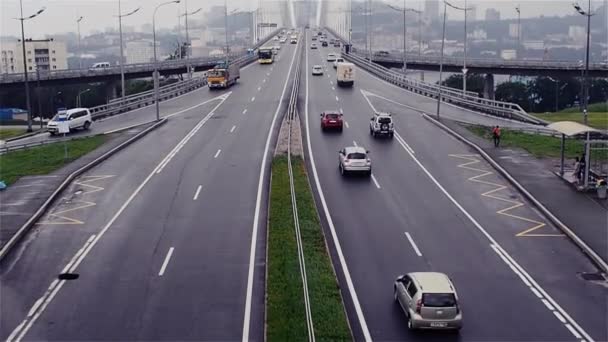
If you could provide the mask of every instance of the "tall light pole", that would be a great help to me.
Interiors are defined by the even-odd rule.
[[[589,73],[590,51],[590,28],[591,18],[595,13],[591,13],[591,0],[588,0],[588,11],[583,10],[579,4],[575,3],[573,5],[577,12],[582,15],[587,17],[587,26],[586,49],[586,54],[584,78],[583,89],[583,116],[584,124],[587,125],[588,123],[588,111],[589,89],[590,86],[589,81]]]
[[[198,8],[198,9],[192,12],[188,12],[187,3],[187,1],[185,1],[185,12],[179,16],[181,17],[185,17],[186,42],[186,65],[188,78],[191,78],[192,74],[189,61],[190,49],[189,31],[188,20],[188,16],[191,16],[196,14],[202,10],[202,8]],[[181,52],[181,46],[180,48],[180,54]]]
[[[122,18],[132,15],[139,11],[141,7],[139,7],[132,11],[126,14],[122,14],[121,5],[121,0],[118,0],[118,11],[119,29],[120,51],[120,61],[119,61],[121,77],[121,99],[124,99],[126,92],[125,86],[124,63],[124,49],[122,29]]]
[[[467,12],[474,8],[467,8],[466,5],[466,0],[465,1],[465,7],[460,7],[453,5],[446,1],[443,2],[448,6],[457,10],[465,11],[464,12],[464,53],[462,73],[463,73],[463,95],[466,95],[466,78],[468,70],[466,67],[467,55]]]
[[[154,72],[153,76],[154,80],[155,105],[156,111],[156,121],[160,120],[159,95],[159,77],[158,64],[157,53],[156,34],[156,30],[155,19],[157,11],[160,7],[171,4],[176,3],[176,4],[180,3],[180,0],[175,0],[171,1],[164,2],[156,6],[153,13],[153,17],[152,21],[153,25],[153,40],[154,62]],[[123,90],[124,93],[124,87]]]
[[[30,91],[29,86],[28,71],[26,51],[25,42],[24,25],[24,21],[32,19],[41,14],[41,13],[47,8],[43,7],[34,14],[24,18],[23,11],[23,5],[22,0],[20,0],[20,13],[21,17],[13,19],[21,21],[21,32],[22,40],[21,38],[22,46],[23,57],[24,75],[24,81],[26,97],[26,107],[28,118],[28,125],[27,132],[32,132],[32,118],[30,98]]]
[[[372,27],[373,19],[373,0],[369,0],[369,58],[370,62],[372,61],[373,49],[373,25]]]
[[[81,36],[80,23],[83,19],[83,16],[81,16],[76,20],[77,24],[78,40],[79,64],[79,69],[82,69],[82,57],[81,40]]]
[[[78,109],[81,105],[81,95],[86,93],[90,91],[92,89],[88,88],[87,89],[79,92],[76,98],[76,107],[78,107]]]
[[[229,13],[228,14],[227,0],[224,0],[225,16],[225,43],[226,49],[225,56],[225,60],[226,66],[229,62],[229,49],[228,30],[228,16],[238,11],[238,9],[235,9]]]
[[[403,9],[396,6],[390,5],[386,5],[390,8],[394,10],[399,11],[403,13],[403,49],[402,60],[403,66],[402,68],[404,75],[407,73],[407,60],[406,56],[407,46],[407,34],[406,15],[407,11],[417,13],[420,15],[421,11],[414,9],[406,7],[406,0],[403,0]]]
[[[442,92],[442,79],[444,55],[445,36],[446,26],[447,4],[446,0],[444,2],[443,24],[442,35],[442,41],[441,50],[440,65],[439,82],[438,86],[437,109],[436,115],[438,120],[440,118],[440,111]]]
[[[517,50],[517,58],[520,59],[523,57],[520,55],[521,45],[521,6],[519,3],[515,8],[518,17],[517,22],[517,37],[518,41]]]

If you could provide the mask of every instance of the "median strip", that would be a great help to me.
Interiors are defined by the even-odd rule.
[[[298,253],[291,204],[287,156],[281,155],[273,159],[269,213],[267,268],[268,276],[267,281],[266,336],[268,341],[302,340],[308,334],[303,294],[303,289],[298,260]],[[299,157],[292,157],[294,182],[303,248],[306,265],[309,293],[315,336],[316,340],[352,340],[352,339],[336,277],[330,259],[306,173],[303,160]]]

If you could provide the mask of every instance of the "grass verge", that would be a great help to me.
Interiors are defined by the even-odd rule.
[[[0,156],[0,179],[9,185],[15,182],[23,176],[48,174],[92,151],[104,143],[107,137],[103,136],[94,136],[94,137],[72,140],[67,142],[68,152],[68,158],[64,160],[64,143],[60,142],[7,153]]]
[[[302,286],[299,268],[290,192],[287,159],[286,155],[274,158],[272,166],[272,179],[270,199],[268,242],[267,319],[267,340],[271,342],[288,340],[303,341],[307,339],[307,329]],[[301,158],[293,158],[294,180],[297,197],[300,225],[307,270],[309,292],[316,341],[343,341],[352,339],[339,289],[325,243],[324,237],[309,184],[304,163]]]
[[[551,113],[534,113],[533,115],[541,119],[552,122],[563,121],[572,121],[576,122],[583,123],[583,115],[579,112],[563,112]],[[595,128],[604,130],[608,129],[608,112],[590,112],[588,115],[588,125]]]
[[[19,136],[26,133],[26,129],[14,128],[0,128],[0,140],[4,140],[15,137]]]
[[[556,137],[547,136],[535,134],[531,134],[502,129],[500,146],[507,147],[516,147],[524,149],[534,156],[542,158],[544,157],[559,158],[561,149],[561,139]],[[566,139],[565,146],[565,158],[573,160],[576,156],[580,157],[584,149],[584,142],[580,140]],[[488,140],[492,140],[490,129],[485,127],[475,126],[465,126],[473,133]],[[601,151],[592,151],[592,158],[595,160],[608,160],[608,153]]]

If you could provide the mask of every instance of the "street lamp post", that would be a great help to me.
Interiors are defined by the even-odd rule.
[[[121,5],[121,0],[118,0],[118,9],[119,29],[120,51],[120,58],[119,65],[120,63],[121,83],[121,99],[124,100],[126,92],[125,86],[124,63],[124,52],[122,28],[122,18],[132,15],[139,11],[141,7],[139,7],[132,11],[126,14],[122,14]]]
[[[590,52],[590,28],[591,18],[595,13],[591,13],[591,0],[588,0],[588,11],[583,10],[579,4],[575,3],[573,5],[577,12],[582,15],[587,17],[587,26],[586,49],[586,56],[584,73],[583,88],[583,116],[584,124],[587,125],[588,123],[588,111],[589,89],[590,86],[589,81],[589,74]]]
[[[517,37],[518,41],[517,50],[517,58],[520,59],[522,58],[521,53],[521,8],[519,3],[515,8],[518,17],[517,22]]]
[[[15,19],[21,21],[21,32],[22,40],[21,38],[22,46],[23,57],[24,75],[24,81],[26,97],[26,107],[28,118],[28,125],[27,132],[32,132],[32,118],[30,98],[30,91],[29,86],[28,71],[26,51],[25,42],[24,25],[24,21],[32,19],[41,14],[41,13],[47,8],[43,7],[34,14],[27,17],[23,17],[23,5],[22,0],[20,0],[20,13],[21,17]]]
[[[442,92],[442,79],[444,55],[445,36],[446,26],[447,4],[446,0],[444,3],[443,23],[442,36],[442,41],[441,50],[440,65],[439,82],[438,86],[437,107],[437,111],[436,113],[437,119],[440,119],[440,111]]]
[[[402,60],[403,66],[402,68],[404,75],[407,74],[407,61],[406,57],[407,45],[407,35],[406,14],[408,11],[420,14],[421,12],[417,10],[410,8],[406,8],[406,0],[403,0],[403,8],[391,5],[387,5],[392,9],[403,13],[403,47]]]
[[[192,12],[188,12],[187,3],[187,1],[185,1],[185,13],[181,14],[180,17],[185,17],[186,42],[186,63],[187,73],[189,80],[192,76],[192,74],[190,65],[189,61],[190,49],[189,30],[188,21],[188,16],[191,16],[196,14],[202,10],[202,8],[198,8],[198,9]],[[181,52],[181,46],[180,48],[180,54]]]
[[[90,91],[92,89],[88,88],[87,89],[79,92],[76,98],[76,107],[80,108],[81,106],[81,95],[86,93]]]
[[[157,11],[162,6],[174,3],[178,4],[181,0],[174,0],[172,1],[164,2],[156,6],[153,13],[153,17],[152,21],[153,25],[153,40],[154,62],[154,75],[153,73],[154,83],[155,104],[156,112],[156,121],[160,120],[159,95],[159,76],[158,65],[157,52],[155,19]],[[124,87],[123,90],[124,93]]]
[[[463,73],[463,95],[466,95],[466,78],[468,70],[466,67],[467,55],[467,12],[473,8],[467,8],[466,5],[466,0],[465,1],[465,7],[460,7],[453,5],[446,1],[444,1],[446,5],[457,10],[465,11],[464,12],[464,53],[462,73]]]
[[[83,16],[81,16],[76,20],[77,24],[78,40],[78,44],[79,62],[79,69],[82,69],[82,57],[81,40],[81,36],[80,23],[83,19]]]
[[[226,48],[225,57],[225,62],[227,66],[229,62],[229,49],[228,30],[228,16],[237,12],[238,10],[239,9],[235,9],[229,13],[228,14],[227,0],[224,0],[225,16],[225,44]]]

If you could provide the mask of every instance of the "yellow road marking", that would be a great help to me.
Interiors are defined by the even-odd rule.
[[[481,161],[479,155],[451,154],[450,157],[466,160],[467,162],[458,165],[459,168],[467,169],[472,171],[479,172],[479,174],[467,179],[470,181],[495,187],[494,189],[485,192],[480,195],[482,196],[505,202],[511,205],[496,212],[498,214],[513,218],[532,224],[533,225],[515,235],[519,237],[561,237],[565,235],[561,234],[530,234],[546,226],[545,223],[529,218],[520,216],[512,213],[515,209],[526,206],[525,204],[519,201],[503,197],[496,195],[501,191],[507,189],[507,186],[486,180],[480,179],[495,173],[490,171],[473,167],[471,165],[479,164]]]
[[[83,201],[74,201],[82,204],[72,208],[52,213],[48,215],[48,219],[45,221],[39,222],[36,224],[53,225],[80,225],[85,223],[79,220],[64,216],[66,213],[94,206],[97,204],[93,202]],[[64,221],[59,221],[51,220],[52,217],[61,219]]]
[[[98,186],[90,184],[88,183],[93,183],[102,180],[110,178],[115,177],[114,175],[101,175],[99,176],[85,176],[74,182],[76,183],[73,184],[79,185],[90,188],[91,190],[82,193],[81,195],[88,194],[104,190],[105,188]]]

